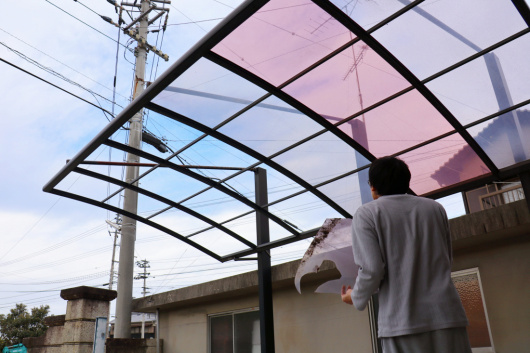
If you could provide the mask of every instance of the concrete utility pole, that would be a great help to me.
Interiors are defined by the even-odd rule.
[[[131,319],[132,297],[134,266],[134,250],[136,235],[136,220],[123,216],[118,277],[118,296],[116,304],[116,322],[114,334],[114,338],[130,338],[131,332]],[[135,78],[134,83],[133,99],[137,98],[144,90],[145,86],[145,70],[147,55],[146,44],[148,25],[148,15],[144,15],[150,11],[150,0],[142,0],[140,6],[141,15],[138,24],[138,44],[135,50],[136,62]],[[141,138],[143,127],[143,108],[130,119],[129,142],[129,146],[138,149],[141,147]],[[124,189],[124,201],[123,210],[136,214],[138,203],[138,194],[130,189]],[[129,165],[126,170],[126,182],[131,182],[139,177],[139,167]],[[141,158],[128,152],[127,159],[127,163],[139,163]]]
[[[131,332],[131,317],[134,263],[134,250],[136,235],[136,220],[123,216],[121,231],[121,237],[118,277],[118,297],[116,303],[116,313],[115,338],[130,338]],[[124,33],[132,37],[138,43],[135,49],[136,61],[133,100],[137,98],[145,89],[145,69],[148,49],[168,62],[169,57],[147,42],[148,26],[154,22],[166,12],[166,20],[162,30],[166,29],[168,9],[159,8],[153,3],[171,4],[170,0],[141,0],[139,7],[136,1],[129,3],[123,2],[120,7],[120,14],[124,6],[129,6],[135,9],[140,8],[140,15],[133,21],[123,28]],[[129,134],[129,146],[137,149],[141,148],[143,124],[143,108],[130,119]],[[139,166],[140,158],[134,154],[128,153],[127,157],[126,182],[131,183],[139,177]],[[123,210],[137,215],[138,194],[130,189],[125,189]],[[159,13],[149,20],[149,13],[158,11]],[[133,31],[132,26],[137,26]],[[138,186],[137,181],[133,185]],[[108,1],[114,3],[116,1]]]
[[[148,261],[144,259],[145,260],[137,261],[136,263],[138,267],[143,268],[143,273],[138,274],[134,279],[143,279],[142,296],[145,297],[147,293],[150,293],[146,290],[148,289],[146,285],[146,280],[150,275],[150,273],[146,272],[147,270],[150,266]],[[145,313],[142,313],[141,339],[145,338]]]

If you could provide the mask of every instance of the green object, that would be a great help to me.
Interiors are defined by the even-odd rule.
[[[26,348],[22,343],[11,346],[7,347],[7,346],[3,348],[2,353],[27,353],[27,349]]]

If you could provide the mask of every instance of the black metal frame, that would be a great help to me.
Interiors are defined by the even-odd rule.
[[[346,143],[370,161],[376,158],[372,154],[337,127],[414,89],[418,90],[453,126],[453,130],[394,154],[398,156],[456,133],[463,137],[493,173],[468,181],[425,195],[431,197],[436,197],[457,191],[476,182],[496,179],[507,173],[499,171],[490,159],[465,129],[491,119],[530,103],[528,100],[464,126],[459,123],[456,119],[426,87],[426,83],[530,32],[530,28],[525,29],[423,80],[419,80],[398,60],[370,35],[372,33],[394,19],[411,10],[417,11],[417,6],[425,0],[417,0],[413,2],[402,1],[406,6],[368,30],[364,30],[343,12],[329,2],[322,0],[313,1],[358,36],[277,87],[212,52],[211,49],[267,2],[262,0],[248,0],[206,37],[178,61],[115,119],[81,151],[44,187],[44,191],[57,193],[55,187],[69,172],[77,172],[106,181],[110,181],[107,177],[78,168],[85,158],[102,144],[128,151],[153,161],[158,164],[129,184],[115,179],[111,182],[121,187],[119,189],[130,188],[167,204],[167,208],[146,218],[145,221],[171,208],[179,209],[208,223],[210,227],[188,235],[186,239],[194,235],[213,228],[217,228],[247,245],[250,249],[235,254],[249,254],[259,250],[257,246],[221,225],[229,221],[217,223],[181,205],[181,203],[210,189],[215,188],[251,207],[259,213],[265,215],[295,235],[293,239],[300,239],[302,235],[282,220],[260,208],[254,203],[220,184],[263,163],[275,169],[303,187],[303,190],[278,200],[273,203],[277,203],[309,191],[345,217],[352,217],[349,213],[321,192],[318,188],[356,173],[368,167],[364,166],[315,185],[311,185],[301,178],[276,163],[271,159],[326,132],[330,132]],[[360,40],[365,42],[405,78],[410,82],[411,86],[336,123],[332,123],[282,91],[284,87]],[[193,64],[202,57],[206,58],[244,78],[269,92],[213,128],[207,127],[175,112],[152,103],[151,100]],[[268,157],[264,156],[217,131],[221,127],[274,94],[322,126],[322,130]],[[166,159],[163,159],[112,141],[107,139],[143,106],[169,118],[176,120],[205,133]],[[207,136],[211,136],[261,161],[231,175],[220,182],[215,182],[168,161]],[[143,189],[134,187],[133,183],[160,166],[169,167],[206,184],[209,187],[179,202],[174,202]],[[520,0],[512,0],[524,19],[528,22],[530,12],[525,2]],[[100,202],[93,200],[89,203],[101,206],[120,191]],[[253,212],[248,212],[230,219],[236,219]],[[240,255],[231,255],[225,258],[236,258]]]
[[[270,249],[292,243],[316,235],[317,229],[299,232],[286,222],[268,211],[268,207],[308,192],[312,194],[344,217],[352,217],[349,213],[319,189],[324,186],[365,170],[370,165],[365,165],[320,183],[313,185],[275,162],[274,158],[327,132],[331,133],[369,161],[373,161],[375,156],[340,129],[341,125],[413,90],[417,90],[451,125],[453,129],[424,142],[396,152],[395,157],[455,134],[459,134],[487,166],[491,173],[434,191],[424,196],[437,198],[497,180],[521,175],[526,193],[530,184],[530,160],[500,170],[467,131],[471,127],[515,110],[530,103],[530,99],[463,126],[427,87],[427,83],[518,38],[530,33],[529,27],[483,50],[464,38],[459,38],[478,52],[421,81],[382,45],[371,34],[407,11],[420,11],[418,7],[424,0],[409,1],[399,0],[406,6],[366,31],[328,0],[312,0],[316,4],[357,36],[278,86],[273,85],[212,51],[219,42],[261,8],[268,0],[247,0],[172,66],[116,117],[84,148],[57,173],[44,187],[44,191],[83,202],[127,216],[168,234],[221,262],[233,260],[257,260],[258,267],[262,352],[274,352],[274,337],[272,307],[272,287]],[[283,91],[286,86],[353,45],[362,40],[408,81],[412,85],[334,124]],[[202,57],[238,75],[269,92],[253,102],[237,100],[246,106],[213,128],[208,127],[194,120],[151,102],[155,97]],[[279,98],[307,117],[319,124],[323,129],[269,156],[265,156],[218,131],[223,126],[255,106],[263,106],[262,102],[273,95]],[[205,133],[165,159],[111,140],[112,134],[124,125],[140,108],[146,108]],[[215,181],[192,171],[189,167],[175,164],[170,160],[202,140],[207,136],[211,136],[245,153],[259,161],[252,165],[238,170],[222,180]],[[131,182],[126,182],[79,167],[101,144],[131,153],[154,162],[154,166]],[[206,184],[206,188],[178,202],[174,201],[133,184],[159,167],[168,168]],[[213,188],[220,191],[253,209],[223,222],[217,222],[181,204]],[[72,172],[117,185],[119,190],[101,201],[56,189],[57,185]],[[169,206],[147,217],[142,217],[106,203],[125,188],[130,189]],[[208,224],[208,227],[185,236],[154,222],[151,218],[173,208],[182,211]],[[245,245],[246,249],[222,256],[193,241],[192,236],[216,228]],[[302,190],[269,203],[267,197],[266,173],[261,164],[267,165],[301,186]],[[255,202],[222,185],[227,181],[247,171],[255,173]],[[256,216],[257,245],[222,225],[255,212]],[[269,220],[273,221],[288,231],[292,235],[275,241],[269,241]],[[519,12],[530,28],[530,11],[524,0],[511,0]],[[258,258],[247,258],[255,254]]]

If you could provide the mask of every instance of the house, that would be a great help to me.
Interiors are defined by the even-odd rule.
[[[530,211],[525,199],[450,220],[453,243],[453,279],[464,303],[470,322],[469,333],[474,352],[524,352],[530,345],[528,330],[530,323],[530,282],[527,277],[530,271]],[[150,296],[133,301],[133,311],[159,312],[160,337],[164,342],[164,352],[259,352],[258,280],[255,271]],[[302,278],[302,294],[298,294],[294,286],[294,277],[300,261],[295,261],[272,267],[275,347],[276,352],[340,352],[347,346],[349,352],[377,352],[372,336],[374,321],[373,310],[357,311],[352,307],[344,305],[336,295],[314,293],[314,289],[323,282],[340,276],[332,263],[324,263],[319,272]]]

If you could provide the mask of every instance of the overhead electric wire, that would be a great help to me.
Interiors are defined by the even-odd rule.
[[[94,107],[99,109],[105,112],[114,117],[111,112],[79,96],[48,81],[22,68],[2,58],[0,58],[0,62],[1,61],[27,74],[52,86],[68,94],[93,106]]]
[[[112,91],[112,89],[79,71],[63,62],[52,56],[46,53],[32,45],[21,39],[5,30],[1,28],[0,27],[0,31],[1,31],[16,39],[21,42],[49,58],[62,65],[91,81],[104,88],[108,90]],[[129,99],[119,93],[118,93],[122,98]]]
[[[119,43],[118,44],[123,46],[127,49],[131,51],[133,51],[124,45],[123,44],[118,42],[114,39],[106,34],[102,32],[90,25],[73,15],[68,12],[60,7],[53,3],[48,0],[44,0],[55,7],[65,13],[82,23],[99,33],[115,42]]]
[[[71,244],[94,234],[105,229],[107,225],[101,225],[65,240],[50,246],[25,255],[19,256],[15,259],[8,261],[0,263],[0,266],[6,266],[39,256],[50,252]],[[50,209],[40,218],[42,219],[47,213],[55,204],[50,207]],[[32,230],[38,223],[33,225]]]
[[[92,90],[87,88],[76,82],[63,75],[48,67],[20,52],[10,47],[1,41],[0,44],[18,56],[31,64],[52,75],[64,81],[82,89],[86,91],[94,96],[98,96],[102,98],[111,103],[115,103],[113,101],[107,98]],[[124,107],[118,104],[122,108]]]

